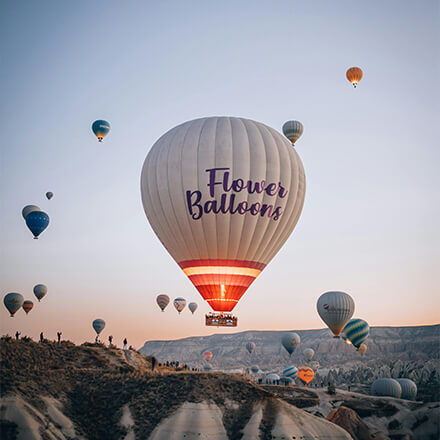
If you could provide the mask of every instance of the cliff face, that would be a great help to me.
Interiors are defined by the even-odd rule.
[[[276,331],[250,331],[226,335],[216,334],[204,337],[192,337],[178,340],[164,341],[147,341],[139,351],[146,355],[153,355],[161,361],[176,360],[195,366],[203,365],[202,353],[207,350],[211,351],[214,355],[212,363],[215,367],[222,369],[230,369],[250,366],[256,363],[263,370],[276,370],[289,362],[296,365],[305,363],[302,351],[306,348],[312,348],[315,352],[314,360],[319,362],[321,367],[328,368],[343,367],[347,368],[372,363],[382,363],[392,361],[426,361],[440,358],[440,325],[433,326],[407,327],[373,327],[366,343],[368,347],[367,354],[363,357],[351,346],[346,344],[340,339],[333,339],[328,329],[314,330],[293,330],[301,336],[301,343],[290,358],[280,343],[281,337],[284,332]],[[254,352],[251,356],[245,349],[246,342],[253,342],[257,345]]]

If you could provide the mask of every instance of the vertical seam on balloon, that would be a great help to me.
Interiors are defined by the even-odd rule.
[[[174,218],[181,236],[179,241],[182,242],[188,254],[191,254],[190,250],[185,240],[185,236],[181,228],[179,219],[176,214],[174,206],[173,199],[171,196],[170,190],[169,173],[169,159],[172,148],[171,146],[179,133],[179,129],[176,129],[174,134],[171,140],[168,144],[167,157],[166,164],[166,175],[167,191]]]
[[[180,174],[181,183],[182,195],[183,200],[185,201],[185,192],[184,188],[183,171],[182,167],[183,165],[183,159],[186,142],[186,138],[189,132],[192,125],[192,124],[193,123],[189,124],[188,129],[185,134],[183,140],[181,149]],[[196,241],[195,238],[193,230],[191,226],[191,222],[188,218],[188,214],[186,214],[186,219],[188,220],[188,224],[189,228],[195,247],[195,249],[194,249],[197,254],[197,258],[200,259],[201,257],[200,251]],[[196,256],[192,256],[193,259]]]

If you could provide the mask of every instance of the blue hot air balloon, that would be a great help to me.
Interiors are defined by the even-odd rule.
[[[26,216],[25,220],[28,227],[33,234],[34,235],[34,239],[38,239],[38,237],[48,226],[50,221],[49,217],[45,212],[41,211],[32,211]]]
[[[369,334],[369,326],[367,322],[361,319],[351,319],[345,326],[343,330],[348,340],[358,349],[364,341],[368,338]]]
[[[109,133],[110,129],[110,125],[107,121],[103,120],[96,120],[92,125],[92,130],[96,137],[97,137],[99,142],[102,142],[103,138]]]

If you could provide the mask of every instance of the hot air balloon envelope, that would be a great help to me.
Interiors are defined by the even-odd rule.
[[[389,378],[381,378],[374,381],[371,386],[371,394],[378,396],[385,396],[397,398],[401,398],[402,390],[401,386],[397,380]]]
[[[175,308],[178,311],[179,315],[184,308],[185,308],[186,304],[186,300],[183,298],[179,298],[181,297],[174,299],[173,304]]]
[[[110,129],[110,125],[107,121],[103,120],[96,120],[92,125],[92,131],[98,139],[100,143],[104,137],[109,133]]]
[[[362,343],[368,338],[369,334],[369,326],[367,322],[361,319],[351,319],[346,325],[343,330],[348,340],[352,343],[354,347],[359,348]]]
[[[298,377],[301,381],[307,385],[312,381],[314,377],[314,373],[313,369],[309,367],[303,366],[304,367],[300,367],[298,371]]]
[[[51,192],[47,192],[46,195],[47,199],[49,200],[53,197],[53,193]]]
[[[26,216],[30,213],[34,211],[38,211],[42,210],[37,206],[35,205],[28,205],[23,208],[22,213],[23,218],[26,219]]]
[[[303,125],[301,122],[297,121],[288,121],[283,125],[282,130],[284,134],[291,142],[294,145],[297,140],[302,136],[304,129]]]
[[[248,342],[246,345],[246,349],[251,355],[253,351],[254,351],[256,346],[255,343],[251,342]]]
[[[23,302],[23,307],[22,305],[24,312],[25,310],[26,315],[31,311],[34,305],[32,301],[28,300],[27,300]]]
[[[99,335],[105,327],[106,323],[105,322],[103,319],[95,319],[92,324],[93,327],[98,336]]]
[[[198,307],[197,303],[193,302],[189,303],[188,307],[192,314],[196,311]]]
[[[313,349],[309,348],[308,348],[303,351],[304,358],[308,361],[311,361],[313,359],[314,353],[315,353]]]
[[[168,295],[164,294],[161,294],[157,296],[156,301],[158,305],[162,311],[163,312],[165,308],[166,308],[170,301],[170,299]]]
[[[28,227],[34,236],[34,239],[37,239],[40,234],[46,229],[49,224],[49,216],[45,212],[39,211],[32,211],[26,216],[25,220]]]
[[[343,292],[335,291],[331,291],[325,293],[320,296],[317,302],[317,311],[321,318],[337,338],[341,333],[345,325],[352,316],[354,312],[355,306],[354,302],[350,295]]]
[[[242,118],[226,117],[208,117],[187,122],[172,129],[161,137],[150,150],[143,165],[141,180],[142,201],[146,215],[153,229],[165,247],[213,310],[219,312],[231,312],[252,283],[276,254],[292,232],[299,218],[303,206],[305,190],[304,170],[300,159],[288,140],[277,131],[263,124]]]
[[[43,284],[38,284],[34,286],[33,291],[39,302],[47,293],[48,289],[44,284]]]
[[[298,368],[292,365],[293,366],[288,366],[282,371],[283,376],[288,377],[294,379],[296,379],[298,375]]]
[[[363,76],[363,74],[362,70],[358,67],[352,67],[347,70],[346,75],[347,79],[352,83],[355,88]]]
[[[3,301],[5,306],[10,313],[10,316],[13,317],[16,312],[21,308],[24,302],[24,299],[22,295],[18,293],[9,293],[7,294],[6,294]]]
[[[296,333],[288,332],[290,333],[285,333],[282,337],[281,342],[283,346],[287,351],[290,356],[292,354],[295,349],[300,343],[300,338],[298,334]]]
[[[209,351],[205,351],[203,354],[204,358],[206,362],[210,362],[213,356],[213,353]]]
[[[417,385],[412,380],[405,378],[397,378],[396,381],[400,384],[401,388],[402,391],[401,396],[402,399],[411,400],[415,400],[415,399],[417,395]]]

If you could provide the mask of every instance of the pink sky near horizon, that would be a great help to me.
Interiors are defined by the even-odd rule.
[[[91,321],[99,317],[108,322],[102,340],[112,334],[119,346],[125,336],[135,348],[152,339],[166,339],[250,330],[295,330],[325,328],[316,311],[316,301],[324,291],[343,290],[355,298],[355,317],[366,319],[371,326],[431,325],[440,323],[438,199],[440,154],[437,146],[438,84],[432,79],[438,77],[438,7],[435,1],[424,0],[424,7],[409,1],[342,2],[336,6],[323,0],[312,5],[284,0],[272,5],[255,2],[225,2],[215,8],[198,0],[189,7],[177,2],[155,5],[107,1],[63,3],[47,0],[33,4],[19,0],[1,4],[0,43],[3,55],[0,70],[0,96],[7,105],[0,108],[1,182],[2,226],[0,230],[1,266],[0,293],[19,292],[36,305],[27,317],[22,310],[12,319],[1,305],[0,330],[2,334],[19,332],[37,339],[40,331],[53,340],[60,329],[64,338],[78,343],[95,339]],[[296,148],[305,166],[307,188],[304,210],[292,236],[234,309],[240,320],[237,329],[205,328],[203,315],[211,310],[163,247],[149,225],[142,208],[139,185],[142,164],[151,146],[165,131],[187,120],[210,115],[240,116],[260,121],[279,130],[288,118],[302,121],[306,129]],[[51,224],[38,240],[33,240],[20,215],[25,204],[37,204],[51,216]],[[159,292],[197,302],[200,307],[193,317],[187,308],[180,317],[170,304],[162,314],[154,301]],[[103,118],[113,127],[108,137],[100,145],[90,131],[92,121]],[[354,64],[363,67],[364,77],[355,91],[346,80],[344,71]],[[49,293],[39,304],[31,291],[38,282],[48,285]],[[45,200],[45,191],[55,192],[52,201]]]

